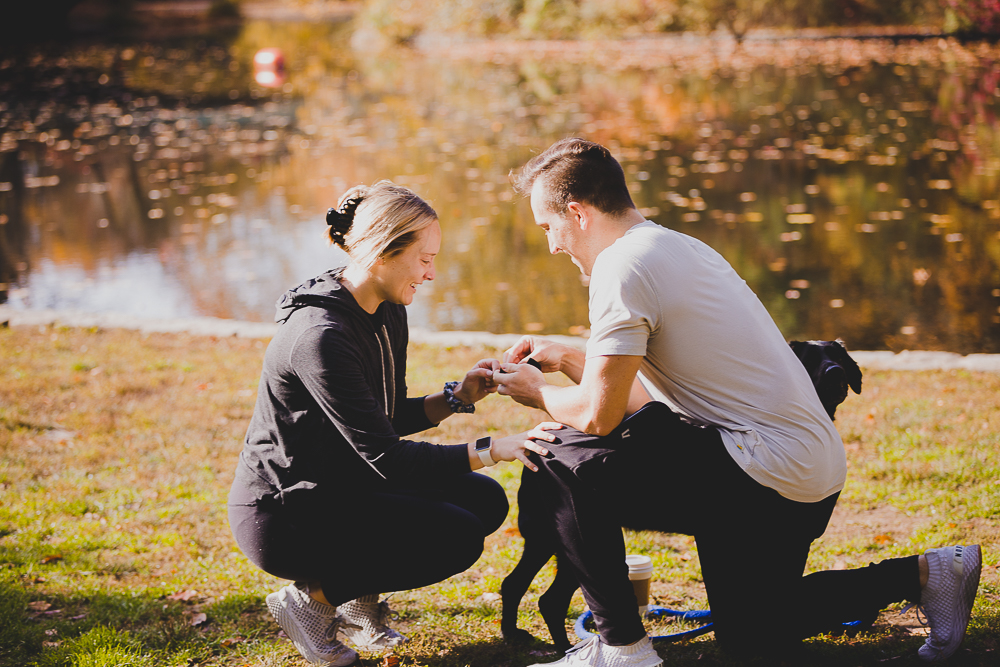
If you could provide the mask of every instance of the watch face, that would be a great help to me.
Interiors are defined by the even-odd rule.
[[[485,436],[487,437],[480,438],[476,441],[475,450],[478,451],[487,450],[491,448],[492,442],[492,438],[489,436]]]

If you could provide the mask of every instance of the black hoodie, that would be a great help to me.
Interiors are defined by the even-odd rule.
[[[278,331],[266,350],[256,403],[236,472],[236,482],[259,498],[272,497],[284,502],[290,493],[342,497],[345,492],[386,490],[397,484],[470,472],[466,445],[439,445],[400,438],[434,426],[425,415],[422,398],[406,398],[405,372],[408,335],[405,307],[383,301],[374,315],[367,313],[339,281],[343,268],[323,274],[285,293],[277,303]]]

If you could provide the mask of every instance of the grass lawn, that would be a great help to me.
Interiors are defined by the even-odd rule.
[[[227,525],[225,499],[254,401],[264,345],[262,341],[76,329],[27,327],[0,330],[0,665],[164,665],[306,665],[264,610],[263,596],[284,584],[252,567],[237,549]],[[948,543],[977,542],[984,546],[984,571],[968,637],[950,665],[1000,665],[1000,529],[1000,375],[967,372],[869,372],[863,395],[848,397],[836,420],[849,454],[849,480],[829,531],[813,546],[809,569],[854,567]],[[504,527],[487,539],[486,553],[472,569],[429,588],[394,594],[399,629],[413,639],[394,653],[400,665],[516,667],[556,659],[545,644],[514,650],[500,643],[498,586],[521,552],[515,508]],[[854,637],[820,637],[808,643],[811,665],[912,665],[924,632],[913,613],[885,612],[873,632]],[[686,610],[706,607],[694,539],[675,535],[628,533],[630,552],[650,554],[656,568],[651,592],[656,603]],[[503,434],[529,428],[544,415],[495,396],[481,403],[477,415],[457,415],[426,436],[441,443],[463,442],[487,432]],[[477,360],[497,351],[412,346],[409,384],[413,395],[438,390],[445,379],[457,379]],[[729,665],[710,636],[658,648],[669,665]],[[534,604],[554,573],[550,563],[522,604],[521,626],[548,638]],[[515,499],[521,465],[503,463],[490,471]],[[363,654],[359,665],[398,664],[379,655]],[[579,592],[566,620],[571,623],[584,609]],[[399,559],[407,557],[407,544],[399,544]],[[674,631],[658,626],[654,635]]]

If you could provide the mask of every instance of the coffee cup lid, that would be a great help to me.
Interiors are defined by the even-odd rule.
[[[627,555],[625,559],[629,569],[630,576],[638,574],[651,574],[653,571],[652,561],[650,557],[642,555]]]

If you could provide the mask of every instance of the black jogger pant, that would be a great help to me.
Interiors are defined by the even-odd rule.
[[[625,551],[621,527],[688,534],[695,537],[717,640],[729,651],[742,655],[760,655],[793,648],[803,638],[834,629],[842,622],[873,621],[883,607],[901,600],[919,601],[920,590],[917,557],[889,560],[864,568],[803,575],[811,542],[824,533],[839,493],[815,503],[794,502],[755,481],[739,467],[726,450],[716,429],[689,425],[664,404],[650,402],[605,437],[592,436],[567,427],[555,432],[561,443],[551,446],[551,458],[531,457],[540,464],[540,473],[525,475],[524,483],[534,484],[561,543],[562,560],[573,568],[605,643],[625,646],[646,636],[624,562]]]
[[[235,485],[229,496],[229,524],[240,548],[257,567],[274,576],[295,581],[319,581],[330,604],[336,605],[369,594],[413,589],[436,583],[471,567],[483,552],[484,538],[500,527],[509,511],[505,491],[495,480],[475,472],[415,486],[400,487],[384,492],[351,493],[322,502],[319,495],[303,494],[284,503],[270,499],[257,501],[245,490]]]

